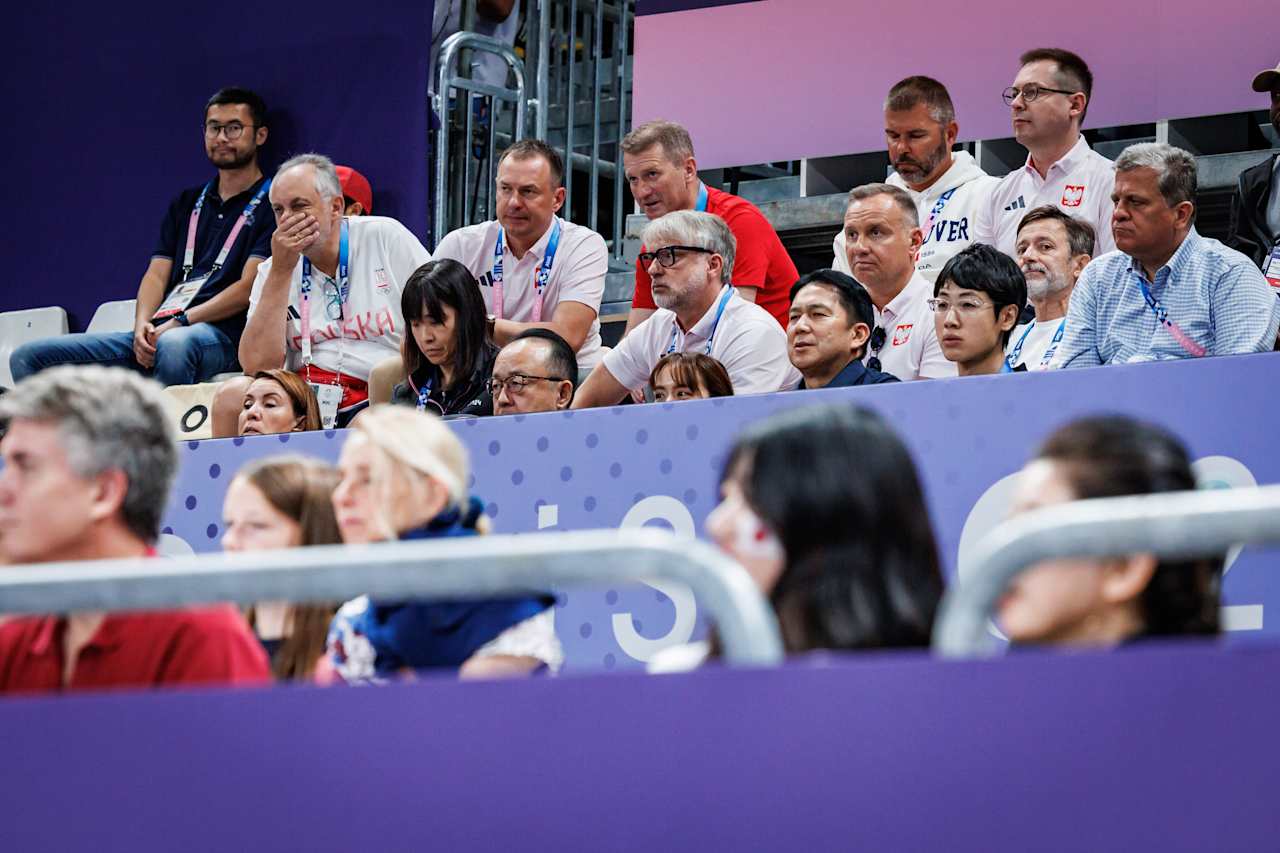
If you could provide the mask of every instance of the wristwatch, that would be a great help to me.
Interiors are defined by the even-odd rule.
[[[496,323],[498,318],[493,314],[488,314],[486,317],[486,333],[491,341],[495,338]]]
[[[190,326],[190,322],[185,310],[183,310],[176,313],[176,314],[171,318],[183,326]]]

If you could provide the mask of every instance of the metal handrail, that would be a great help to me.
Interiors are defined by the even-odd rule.
[[[784,659],[776,616],[744,569],[713,546],[656,530],[621,530],[476,537],[357,546],[321,546],[232,554],[208,554],[165,559],[86,561],[0,568],[0,614],[152,609],[213,602],[248,603],[265,600],[346,600],[366,593],[375,599],[475,598],[572,585],[594,585],[654,578],[686,584],[715,620],[727,663],[744,666],[774,666]]]
[[[933,650],[946,657],[980,657],[994,655],[999,645],[986,627],[995,605],[1013,577],[1042,560],[1072,557],[1105,557],[1142,552],[1168,558],[1217,556],[1237,544],[1280,544],[1280,486],[1263,487],[1085,500],[1036,510],[1002,523],[983,538],[976,547],[973,572],[950,585],[943,599],[933,633]]]

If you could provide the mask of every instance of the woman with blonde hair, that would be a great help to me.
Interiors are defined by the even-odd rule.
[[[545,667],[555,671],[564,657],[554,633],[550,595],[526,595],[466,602],[383,602],[362,596],[341,606],[331,625],[328,640],[328,658],[336,673],[347,682],[380,682],[407,671],[427,669],[458,669],[463,676],[522,675]],[[483,534],[490,527],[481,502],[466,491],[471,472],[466,448],[439,418],[410,408],[384,405],[370,408],[353,421],[339,459],[340,482],[333,493],[334,510],[344,543],[465,537]]]

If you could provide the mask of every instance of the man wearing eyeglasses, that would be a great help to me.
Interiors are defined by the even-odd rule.
[[[578,376],[578,369],[574,353],[565,340],[550,329],[532,328],[523,332],[501,350],[495,360],[490,386],[494,415],[539,413],[567,409],[571,405]]]
[[[52,365],[93,363],[127,367],[149,375],[165,385],[192,384],[237,368],[237,348],[244,326],[250,291],[259,263],[268,256],[275,222],[266,200],[268,182],[260,170],[257,153],[268,137],[266,105],[261,97],[247,89],[225,88],[214,94],[206,104],[202,129],[206,155],[218,172],[212,180],[181,192],[170,204],[161,224],[159,240],[138,289],[133,331],[68,335],[29,343],[14,350],[9,363],[15,382]]]
[[[737,240],[723,219],[713,214],[689,210],[676,210],[650,222],[643,233],[646,249],[638,258],[652,279],[652,294],[658,309],[609,352],[580,388],[572,408],[617,405],[628,393],[643,389],[657,361],[671,352],[700,352],[718,360],[728,373],[736,395],[766,393],[795,387],[802,377],[788,361],[786,336],[774,318],[760,306],[743,298],[730,282]]]
[[[1003,98],[1010,107],[1014,138],[1029,151],[1025,165],[1005,175],[987,204],[979,208],[974,219],[974,241],[990,244],[1016,259],[1017,228],[1023,216],[1035,206],[1053,205],[1093,226],[1098,236],[1097,254],[1103,254],[1116,248],[1110,232],[1114,179],[1113,162],[1089,148],[1080,131],[1091,97],[1093,77],[1084,59],[1069,51],[1053,48],[1030,50],[1020,57],[1021,67],[1012,85],[1004,90]]]

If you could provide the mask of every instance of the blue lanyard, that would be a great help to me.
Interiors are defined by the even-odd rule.
[[[350,289],[349,266],[349,229],[348,220],[344,217],[341,221],[338,266],[337,270],[338,278],[338,299],[340,311],[347,301]],[[312,265],[310,258],[304,255],[303,260],[300,294],[303,301],[308,303],[312,287],[311,276]]]
[[[705,212],[707,208],[709,195],[705,184],[700,182],[698,195],[695,207],[695,211],[700,212]]]
[[[1036,322],[1033,320],[1015,345],[1005,362],[1008,370],[1002,372],[1012,372],[1012,368],[1018,363],[1026,339],[1034,329]],[[1058,328],[1053,337],[1050,345],[1041,361],[1041,367],[1045,364],[1045,359],[1050,358],[1057,345],[1062,341],[1065,328],[1065,317],[1060,320]]]
[[[932,209],[926,222],[923,229],[924,233],[922,243],[928,241],[933,230],[933,226],[937,218],[951,198],[957,191],[960,187],[954,187],[942,194]]]
[[[1190,355],[1194,357],[1203,357],[1207,352],[1206,348],[1193,339],[1175,322],[1169,319],[1167,310],[1152,294],[1143,276],[1134,270],[1133,275],[1139,284],[1146,303],[1153,312],[1158,322],[1165,327],[1167,331],[1183,348]]]
[[[725,293],[721,296],[713,323],[708,335],[703,354],[710,355],[715,332],[729,300],[732,296],[734,288],[730,285],[725,285]],[[663,355],[669,355],[675,351],[679,327],[678,322],[673,321],[673,326],[671,342]]]
[[[416,410],[421,412],[426,410],[427,403],[430,397],[433,385],[433,381],[429,378],[423,385],[418,394]]]
[[[562,227],[559,219],[554,219],[551,233],[541,262],[535,273],[534,280],[536,299],[533,312],[533,323],[541,322],[543,310],[543,294],[548,283],[561,235]],[[504,230],[500,227],[494,251],[494,263],[492,271],[492,279],[494,290],[494,315],[499,319],[505,319],[505,293],[503,279]]]

